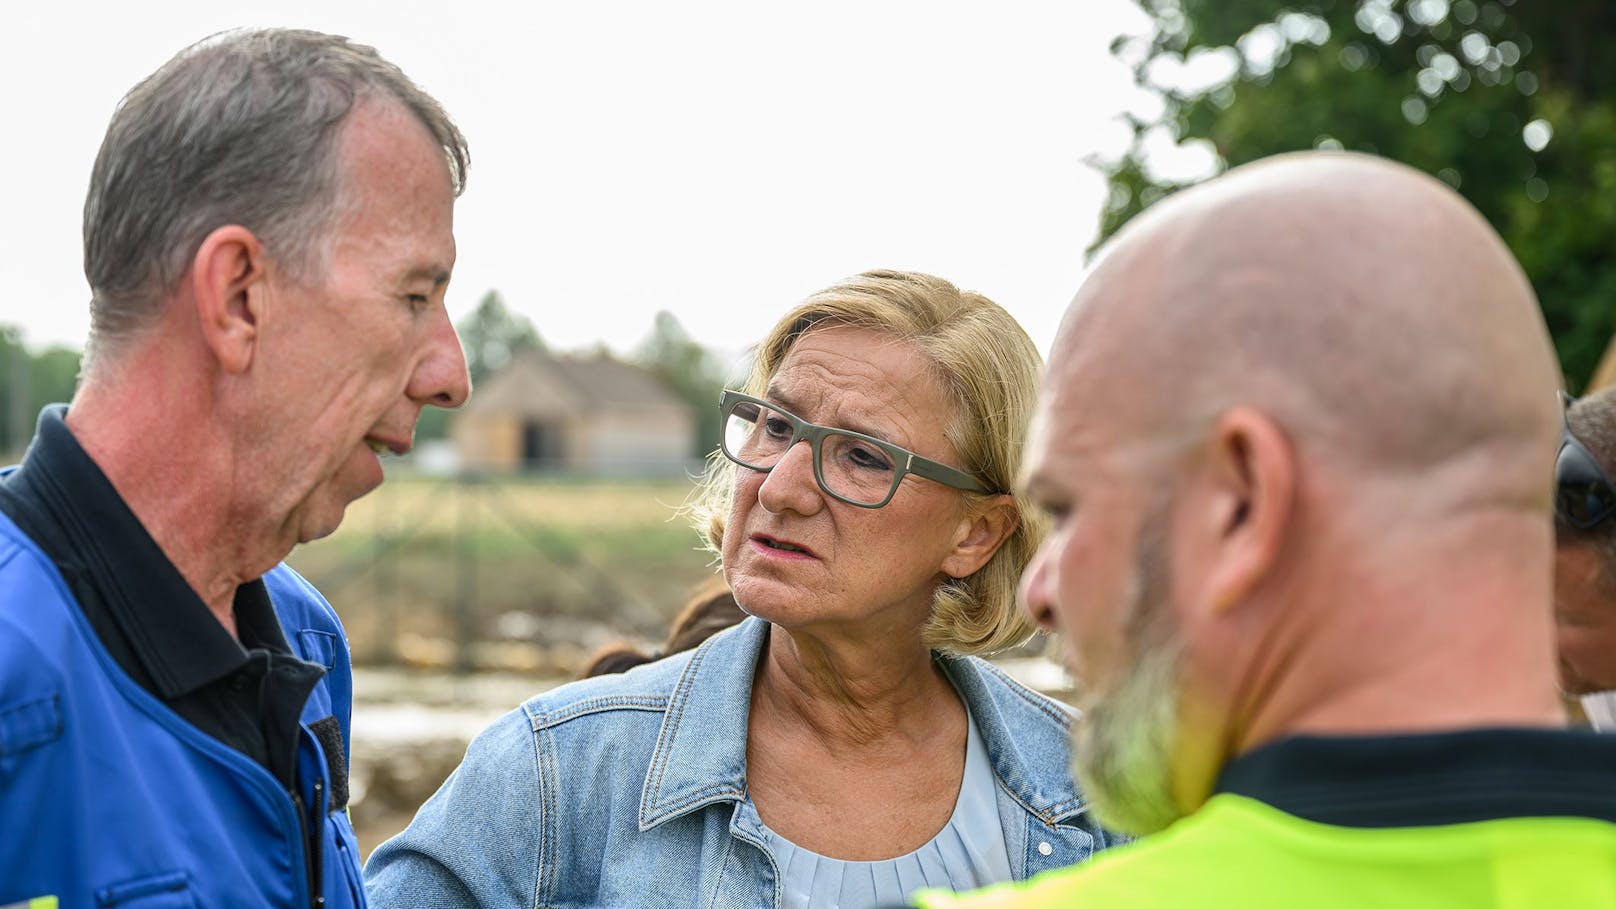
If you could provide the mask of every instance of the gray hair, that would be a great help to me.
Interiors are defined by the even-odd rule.
[[[456,196],[462,191],[470,158],[465,139],[441,106],[373,48],[315,31],[269,29],[221,32],[187,48],[128,92],[115,112],[94,165],[84,211],[84,268],[92,293],[88,366],[99,347],[129,337],[154,319],[163,296],[174,288],[206,235],[223,225],[240,224],[259,236],[271,257],[295,279],[306,279],[323,271],[326,235],[336,205],[338,169],[333,151],[342,121],[362,97],[379,96],[395,100],[419,120],[445,152]]]

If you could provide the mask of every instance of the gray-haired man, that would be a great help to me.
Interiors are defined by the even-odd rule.
[[[362,906],[356,844],[345,810],[350,677],[346,641],[334,613],[314,589],[279,562],[296,544],[334,531],[347,504],[382,482],[381,454],[406,452],[423,406],[457,407],[470,392],[463,355],[442,301],[455,256],[451,215],[468,163],[464,140],[439,105],[370,48],[311,31],[230,32],[190,47],[132,90],[115,113],[92,174],[84,221],[85,270],[93,294],[91,331],[81,385],[69,407],[46,409],[24,464],[0,477],[0,862],[0,904],[121,905]]]

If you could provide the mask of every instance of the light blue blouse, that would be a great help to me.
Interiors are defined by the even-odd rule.
[[[967,753],[960,791],[949,822],[933,839],[907,855],[880,861],[851,861],[828,858],[799,847],[769,829],[764,838],[782,876],[782,909],[867,909],[872,906],[906,904],[911,893],[922,888],[972,889],[1012,879],[1008,852],[997,809],[992,770],[975,721],[968,716]]]

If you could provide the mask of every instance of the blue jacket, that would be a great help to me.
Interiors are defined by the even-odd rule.
[[[0,905],[53,895],[62,907],[316,907],[310,882],[318,876],[326,909],[363,905],[354,832],[345,813],[329,813],[329,764],[307,723],[334,715],[348,742],[352,676],[346,642],[337,617],[315,589],[283,564],[263,578],[290,645],[300,658],[324,664],[328,671],[306,703],[297,761],[301,792],[294,798],[269,771],[246,756],[197,730],[126,676],[99,642],[52,562],[7,518],[0,514]],[[318,826],[317,870],[305,856],[303,825]]]
[[[461,766],[421,809],[407,831],[376,849],[366,870],[371,899],[379,907],[483,906],[496,907],[778,907],[779,876],[766,846],[759,813],[746,795],[746,733],[753,674],[770,626],[755,617],[711,639],[698,649],[629,672],[577,682],[535,697],[482,733],[471,745]],[[992,665],[976,658],[944,658],[941,664],[978,724],[996,780],[998,813],[1016,880],[1082,860],[1108,840],[1090,820],[1068,772],[1070,715],[1064,707],[1015,683]]]

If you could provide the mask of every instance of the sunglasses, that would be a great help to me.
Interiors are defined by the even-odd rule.
[[[1563,432],[1556,463],[1555,511],[1558,517],[1573,527],[1583,530],[1591,529],[1616,513],[1616,488],[1590,452],[1572,433],[1568,422],[1563,420]],[[1574,399],[1561,392],[1563,413],[1568,410]]]

